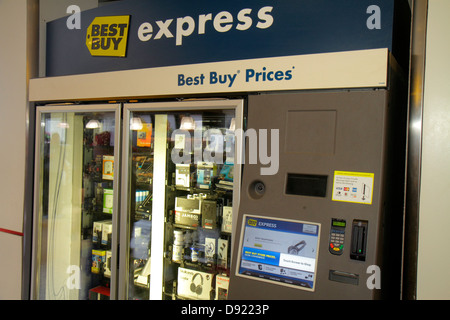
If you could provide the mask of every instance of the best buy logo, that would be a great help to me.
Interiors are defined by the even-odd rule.
[[[248,221],[248,225],[255,227],[257,224],[257,220],[253,219],[249,219]]]
[[[103,17],[96,17],[92,22],[87,29],[86,40],[86,45],[92,56],[108,56],[125,57],[126,55],[130,16],[105,16]]]

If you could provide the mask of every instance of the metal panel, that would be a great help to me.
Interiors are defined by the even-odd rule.
[[[418,238],[421,170],[422,134],[422,128],[423,110],[426,43],[426,37],[428,6],[428,0],[415,0],[413,3],[413,21],[410,74],[409,124],[406,187],[405,212],[404,243],[403,281],[403,290],[402,295],[403,299],[416,299]]]
[[[315,92],[250,96],[248,108],[248,127],[256,129],[279,130],[280,143],[279,170],[273,175],[263,175],[260,171],[264,165],[247,163],[244,168],[236,240],[242,239],[240,231],[244,215],[251,215],[287,219],[320,224],[321,228],[317,272],[309,276],[317,277],[313,292],[283,287],[274,282],[270,284],[241,277],[239,273],[239,245],[234,247],[234,263],[230,286],[230,299],[375,299],[381,297],[400,298],[400,284],[402,244],[403,193],[406,111],[406,102],[394,105],[393,95],[387,90],[366,90],[361,91]],[[328,179],[326,197],[286,194],[286,181],[290,174],[327,175]],[[328,252],[331,218],[344,219],[347,223],[343,255],[337,256]],[[372,200],[364,202],[366,194],[358,198],[358,192],[366,186],[365,180],[356,180],[354,188],[333,187],[338,175],[349,182],[362,173],[373,175]],[[383,275],[381,279],[381,290],[373,290],[366,285],[369,275],[368,266],[379,266]],[[336,272],[360,279],[358,286],[336,281]],[[298,121],[303,128],[290,127],[293,111],[302,115],[314,122]],[[355,247],[367,252],[360,256],[358,250],[353,253],[352,234],[357,238],[367,236],[367,246],[363,243]],[[291,138],[294,133],[298,139],[317,141],[321,148],[314,149],[307,143],[293,143]],[[258,180],[264,185],[265,194],[256,190]],[[353,193],[356,198],[338,198],[347,191],[349,197]],[[330,129],[335,138],[330,144]],[[260,247],[267,242],[261,241],[254,245]],[[246,152],[250,152],[250,140]],[[334,270],[331,279],[329,270]],[[341,170],[348,172],[337,174]],[[357,227],[351,227],[356,221]]]

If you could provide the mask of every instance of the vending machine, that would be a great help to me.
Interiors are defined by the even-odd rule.
[[[211,300],[272,299],[372,299],[396,294],[402,242],[402,205],[407,95],[405,78],[409,60],[409,8],[406,1],[377,0],[217,1],[200,0],[195,7],[185,1],[118,1],[47,23],[46,76],[30,80],[29,98],[36,110],[33,230],[30,294],[32,299]]]
[[[273,175],[261,174],[266,166],[263,162],[244,166],[233,259],[233,271],[230,282],[230,299],[353,299],[400,298],[401,289],[404,182],[405,169],[406,113],[404,96],[396,94],[406,89],[406,83],[392,71],[390,90],[374,90],[311,92],[250,96],[248,106],[248,126],[256,129],[265,128],[279,131],[279,170]]]

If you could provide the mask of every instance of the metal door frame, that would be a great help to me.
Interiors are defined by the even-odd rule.
[[[122,170],[121,181],[122,185],[121,192],[121,199],[123,199],[121,206],[121,216],[120,245],[119,288],[118,298],[121,300],[127,299],[129,265],[128,261],[130,232],[129,228],[129,215],[124,213],[128,212],[129,201],[128,196],[129,166],[128,151],[130,147],[130,136],[129,132],[130,114],[137,111],[160,112],[185,111],[192,110],[202,111],[203,110],[212,110],[235,109],[235,115],[236,129],[242,129],[244,121],[244,99],[222,99],[218,100],[210,99],[193,99],[186,101],[160,102],[136,103],[125,103],[123,115],[123,137]],[[238,209],[243,155],[243,141],[236,141],[235,159],[239,159],[239,161],[235,161],[235,177],[233,189],[233,207]],[[161,285],[150,285],[150,300],[160,300],[162,296],[162,286],[163,276],[161,271],[160,274],[152,274],[152,281]],[[152,267],[158,263],[163,267],[163,243],[164,239],[160,239],[159,243],[152,242],[152,248],[155,246],[158,250],[152,250]],[[164,226],[164,221],[159,221],[158,227]],[[155,222],[152,218],[152,229],[155,228]],[[236,225],[233,220],[233,228]]]
[[[40,192],[39,188],[40,176],[41,156],[38,149],[42,141],[40,136],[42,114],[59,112],[63,113],[78,112],[115,112],[115,135],[114,158],[116,162],[115,167],[120,170],[121,134],[121,104],[95,104],[89,105],[59,104],[57,105],[51,105],[36,107],[35,132],[34,177],[33,202],[33,212],[31,213],[32,221],[32,230],[30,254],[31,258],[31,271],[29,288],[30,288],[29,298],[33,300],[37,298],[37,292],[38,288],[36,271],[40,264],[38,255],[39,233],[39,206]],[[119,228],[118,226],[120,210],[117,210],[113,216],[113,234],[111,250],[112,250],[112,265],[117,267],[118,251]],[[113,207],[119,209],[120,207],[119,203],[120,187],[119,180],[121,176],[119,171],[113,183],[114,195],[114,200]],[[111,299],[116,299],[117,285],[117,268],[112,268],[111,273]]]

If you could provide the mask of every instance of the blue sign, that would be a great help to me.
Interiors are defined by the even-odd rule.
[[[218,1],[201,0],[197,1],[167,1],[126,0],[81,12],[79,28],[69,28],[67,22],[70,16],[47,23],[47,76],[54,76],[158,67],[296,55],[387,48],[401,61],[408,61],[410,15],[408,3],[403,0],[264,0],[241,1],[236,0]],[[129,24],[114,23],[115,17],[129,16]],[[120,49],[127,54],[110,54],[111,50],[123,45],[127,41],[127,47]],[[104,48],[102,56],[93,54],[93,49]],[[95,32],[95,42],[90,38]],[[97,17],[109,17],[102,20]]]

